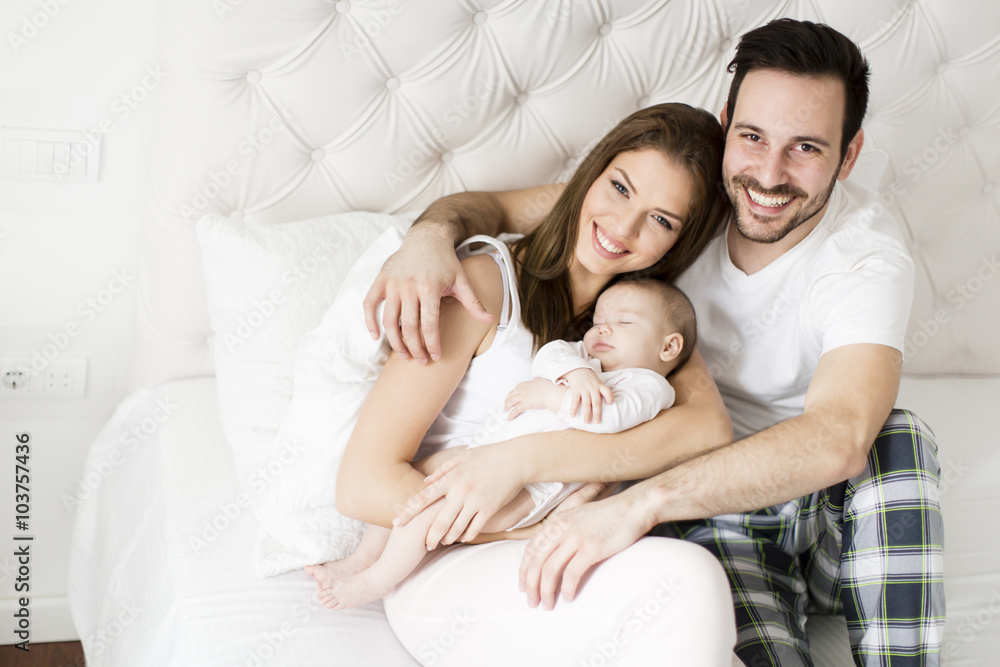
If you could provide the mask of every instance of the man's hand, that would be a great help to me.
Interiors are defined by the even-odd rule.
[[[403,358],[411,356],[423,362],[440,358],[441,350],[439,328],[440,300],[449,296],[456,298],[478,321],[491,322],[492,318],[472,290],[468,278],[455,254],[452,241],[431,226],[412,228],[405,238],[402,247],[386,261],[363,302],[366,325],[375,340],[380,335],[376,312],[378,304],[385,301],[382,323],[391,347]]]
[[[508,411],[507,420],[512,420],[527,410],[536,409],[547,409],[556,414],[560,409],[566,393],[568,389],[549,380],[542,378],[536,378],[532,380],[520,383],[508,394],[505,400],[504,409]]]
[[[626,492],[597,502],[593,502],[565,511],[555,511],[546,518],[544,527],[526,545],[519,572],[519,588],[527,594],[529,606],[536,607],[540,602],[545,609],[553,609],[559,590],[566,602],[572,601],[578,591],[581,580],[590,568],[633,544],[647,532],[650,526],[643,513],[636,510],[630,494]]]
[[[595,372],[588,368],[579,368],[565,374],[561,377],[568,385],[570,416],[575,417],[580,410],[584,423],[601,422],[601,416],[602,400],[609,404],[613,403],[613,390],[602,383]]]

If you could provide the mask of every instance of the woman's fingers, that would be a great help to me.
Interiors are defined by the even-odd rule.
[[[428,506],[445,495],[446,491],[442,485],[431,483],[424,489],[417,494],[411,497],[398,511],[393,523],[394,526],[400,526],[404,525]],[[442,468],[448,465],[450,461],[442,466]]]
[[[427,550],[432,550],[436,548],[441,544],[446,533],[458,517],[463,506],[454,503],[446,502],[429,529],[425,541]]]
[[[458,516],[447,531],[441,543],[445,545],[450,545],[455,543],[466,531],[477,514],[474,510],[464,506]]]
[[[483,513],[477,513],[465,531],[458,540],[461,542],[469,542],[475,539],[483,529],[488,519]]]

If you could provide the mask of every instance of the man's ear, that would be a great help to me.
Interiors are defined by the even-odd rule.
[[[679,333],[675,332],[664,337],[659,357],[661,361],[668,362],[673,360],[680,354],[683,349],[684,343],[683,336]]]
[[[855,136],[847,146],[841,168],[837,178],[842,181],[848,177],[856,164],[864,143],[864,133],[863,129],[859,129]]]
[[[728,123],[728,102],[725,102],[719,114],[720,122],[724,132],[727,127]]]

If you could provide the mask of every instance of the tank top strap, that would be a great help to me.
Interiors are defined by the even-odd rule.
[[[465,240],[455,249],[459,259],[480,254],[489,254],[500,267],[503,284],[503,302],[500,319],[498,325],[498,333],[504,332],[509,328],[520,328],[521,316],[519,299],[517,293],[517,278],[513,258],[506,244],[498,239],[484,235],[476,235]],[[485,244],[481,247],[473,249],[472,245]]]

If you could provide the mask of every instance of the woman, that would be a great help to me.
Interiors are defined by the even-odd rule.
[[[456,300],[441,304],[441,358],[425,365],[392,354],[364,407],[342,461],[337,484],[337,508],[349,516],[388,527],[399,508],[424,487],[424,477],[411,463],[429,427],[433,438],[485,421],[514,384],[530,378],[530,350],[557,338],[578,338],[600,291],[620,277],[641,274],[671,279],[692,263],[716,231],[726,205],[716,190],[723,140],[720,125],[710,114],[677,103],[641,109],[624,120],[589,153],[540,227],[507,248],[498,244],[462,260],[462,267],[493,321],[476,320]],[[496,542],[439,551],[384,601],[387,615],[405,647],[425,664],[510,664],[530,658],[531,663],[586,664],[594,656],[624,664],[648,664],[650,655],[671,655],[681,665],[729,665],[734,634],[729,586],[716,560],[702,548],[663,538],[645,538],[598,567],[577,598],[548,611],[528,608],[514,587],[524,542]],[[698,355],[673,378],[679,407],[619,436],[584,439],[575,432],[532,450],[519,440],[483,448],[509,482],[519,469],[526,481],[616,481],[650,476],[665,468],[678,455],[662,445],[665,425],[671,430],[729,431],[728,417]],[[451,489],[428,536],[428,546],[475,539],[485,522],[518,494],[522,485],[496,484],[491,498]],[[506,532],[486,539],[521,537]]]

